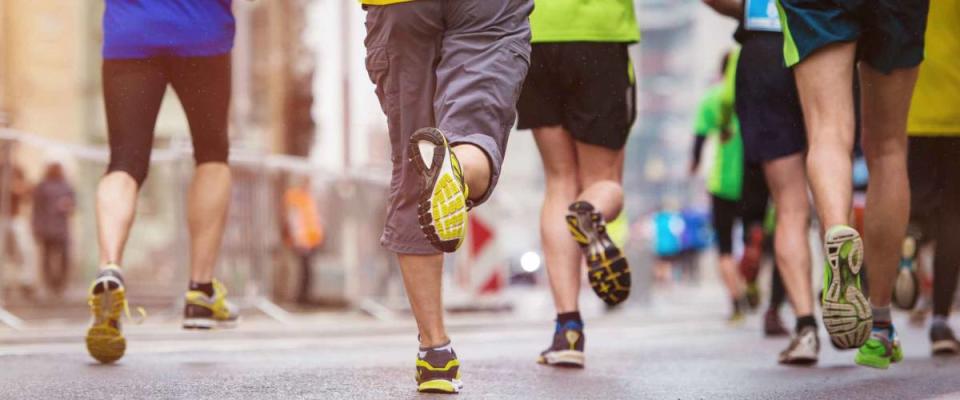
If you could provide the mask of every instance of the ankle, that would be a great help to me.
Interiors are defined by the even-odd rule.
[[[99,266],[99,270],[101,271],[111,269],[115,270],[119,270],[121,269],[118,263],[117,263],[113,261],[110,261],[103,263]]]
[[[809,327],[817,330],[817,326],[816,319],[811,315],[801,316],[797,317],[796,321],[795,330],[798,334],[800,332],[805,328]]]
[[[938,327],[947,326],[947,318],[946,316],[938,315],[933,315],[931,321],[931,326],[934,327]]]
[[[891,310],[889,304],[885,306],[881,307],[871,304],[871,309],[873,317],[875,324],[879,323],[881,324],[885,323],[889,325],[892,319],[891,314]]]
[[[442,333],[430,335],[421,333],[419,337],[419,343],[421,349],[430,349],[442,347],[449,345],[451,341],[447,335]]]
[[[580,326],[584,325],[579,311],[571,311],[573,312],[558,313],[556,319],[557,327],[557,331],[559,331],[568,324],[572,323]]]
[[[198,291],[202,292],[209,297],[212,297],[214,294],[214,289],[212,281],[208,282],[200,282],[190,281],[189,286],[189,290],[194,291]]]

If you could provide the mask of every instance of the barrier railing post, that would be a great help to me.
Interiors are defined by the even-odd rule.
[[[23,320],[8,311],[4,308],[5,300],[5,279],[7,274],[8,258],[8,236],[10,232],[12,222],[9,215],[9,211],[11,206],[9,193],[11,189],[11,175],[13,171],[14,163],[12,158],[11,143],[9,140],[0,140],[0,160],[2,160],[2,168],[0,168],[0,229],[0,264],[0,268],[2,268],[0,275],[0,322],[18,331],[23,328]],[[30,266],[34,268],[37,266]]]
[[[247,307],[252,307],[278,322],[285,324],[292,322],[291,314],[272,301],[269,296],[272,291],[272,265],[269,244],[266,240],[253,240],[253,251],[252,263],[248,263],[250,280],[246,284],[250,286],[244,293],[246,298],[244,302]],[[275,229],[277,225],[271,216],[275,215],[277,209],[273,203],[271,193],[274,187],[270,181],[270,172],[261,160],[255,168],[255,183],[251,192],[254,198],[251,204],[255,206],[256,211],[251,214],[251,222],[260,229]]]

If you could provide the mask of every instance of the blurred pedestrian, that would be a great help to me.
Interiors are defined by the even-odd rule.
[[[392,151],[393,173],[386,223],[380,244],[397,254],[407,293],[419,329],[420,349],[416,362],[418,391],[456,393],[461,387],[459,363],[444,326],[441,286],[444,252],[455,252],[463,242],[467,228],[468,210],[481,204],[489,198],[498,180],[509,134],[516,117],[516,101],[529,66],[530,32],[528,17],[533,8],[533,0],[360,0],[366,10],[366,66],[387,119]]]
[[[540,354],[539,362],[546,365],[584,367],[584,325],[579,310],[582,264],[586,260],[588,281],[596,294],[611,307],[628,299],[631,285],[631,273],[620,243],[615,242],[612,228],[620,215],[620,224],[626,225],[622,211],[624,200],[622,182],[625,144],[636,115],[636,86],[634,69],[628,53],[628,46],[640,40],[633,3],[628,0],[557,1],[537,0],[531,17],[532,43],[531,67],[518,103],[519,129],[532,129],[543,163],[546,188],[540,219],[541,238],[556,312],[556,323],[550,346]]]
[[[712,86],[704,95],[699,105],[694,128],[695,139],[690,167],[691,175],[696,172],[700,164],[702,150],[708,137],[715,137],[715,154],[707,183],[712,205],[712,222],[716,238],[720,276],[727,290],[731,303],[731,313],[728,320],[733,323],[742,322],[749,305],[745,281],[739,273],[733,251],[733,239],[735,222],[741,215],[744,180],[743,146],[739,123],[733,104],[734,94],[735,67],[740,53],[740,49],[734,49],[723,57],[718,76],[721,80]]]
[[[62,165],[55,161],[47,165],[42,179],[36,186],[33,192],[33,209],[32,222],[33,230],[41,256],[41,271],[47,289],[56,297],[62,296],[69,275],[70,265],[70,218],[74,211],[76,203],[75,192],[71,184],[66,179]]]
[[[315,254],[324,241],[324,231],[317,208],[316,200],[311,191],[311,180],[307,177],[301,177],[298,183],[288,188],[284,195],[284,201],[286,214],[285,223],[286,236],[290,246],[300,261],[301,275],[296,299],[297,303],[305,305],[311,304],[312,300],[311,292],[313,283],[312,262]]]
[[[823,228],[825,285],[822,298],[824,324],[835,346],[846,349],[860,348],[854,360],[859,365],[883,369],[903,359],[903,350],[891,318],[890,304],[909,217],[910,193],[907,168],[907,120],[919,66],[924,58],[924,36],[930,0],[906,0],[883,2],[816,0],[779,0],[785,36],[784,60],[793,70],[806,124],[809,147],[806,158],[812,191]],[[869,171],[863,235],[851,226],[850,209],[852,202],[852,154],[856,127],[855,103],[852,91],[855,69],[860,70],[862,143]],[[865,262],[869,267],[869,293],[864,293],[860,273]]]
[[[126,303],[126,295],[120,265],[135,214],[138,193],[147,177],[157,117],[168,85],[174,89],[189,123],[196,169],[187,194],[187,222],[190,238],[190,278],[184,298],[183,329],[206,329],[235,326],[239,316],[237,308],[226,300],[226,288],[213,277],[221,246],[231,192],[231,173],[228,163],[228,117],[231,93],[231,52],[234,43],[235,25],[231,0],[107,0],[102,24],[104,33],[102,79],[111,161],[97,188],[96,201],[100,272],[91,286],[90,301],[93,322],[87,334],[87,349],[100,362],[112,362],[123,356],[126,346],[119,321],[123,308],[109,305]]]
[[[920,66],[919,75],[908,118],[909,144],[908,162],[911,194],[910,243],[907,256],[911,258],[919,248],[928,243],[934,243],[933,273],[933,317],[930,327],[931,352],[936,355],[955,355],[960,353],[960,344],[948,322],[960,274],[960,61],[956,56],[960,49],[960,26],[956,18],[960,13],[960,0],[938,0],[930,2],[930,18],[926,33],[925,61]],[[901,273],[901,281],[912,277]],[[907,284],[916,287],[916,282]]]
[[[37,247],[24,209],[31,195],[31,186],[22,168],[15,163],[4,165],[10,168],[9,176],[7,204],[4,232],[6,240],[6,248],[5,258],[9,273],[4,272],[4,283],[7,289],[15,290],[26,299],[30,300],[35,294],[39,264],[37,262]]]

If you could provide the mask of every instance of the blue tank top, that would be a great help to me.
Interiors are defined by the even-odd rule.
[[[116,59],[147,58],[157,56],[171,56],[192,57],[221,55],[229,52],[233,46],[235,30],[235,23],[231,8],[232,0],[106,0],[106,7],[103,19],[103,31],[104,39],[102,52],[104,59]]]

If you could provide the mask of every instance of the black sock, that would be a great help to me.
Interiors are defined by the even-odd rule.
[[[797,316],[795,330],[798,334],[804,327],[811,327],[817,330],[817,324],[815,318],[811,315],[804,316],[798,317]]]
[[[574,312],[561,313],[557,314],[557,320],[558,325],[562,326],[569,322],[576,322],[582,326],[582,320],[579,311],[572,311]]]
[[[200,283],[190,281],[189,286],[189,290],[194,291],[200,291],[206,294],[207,296],[212,297],[214,294],[214,290],[212,282]]]

